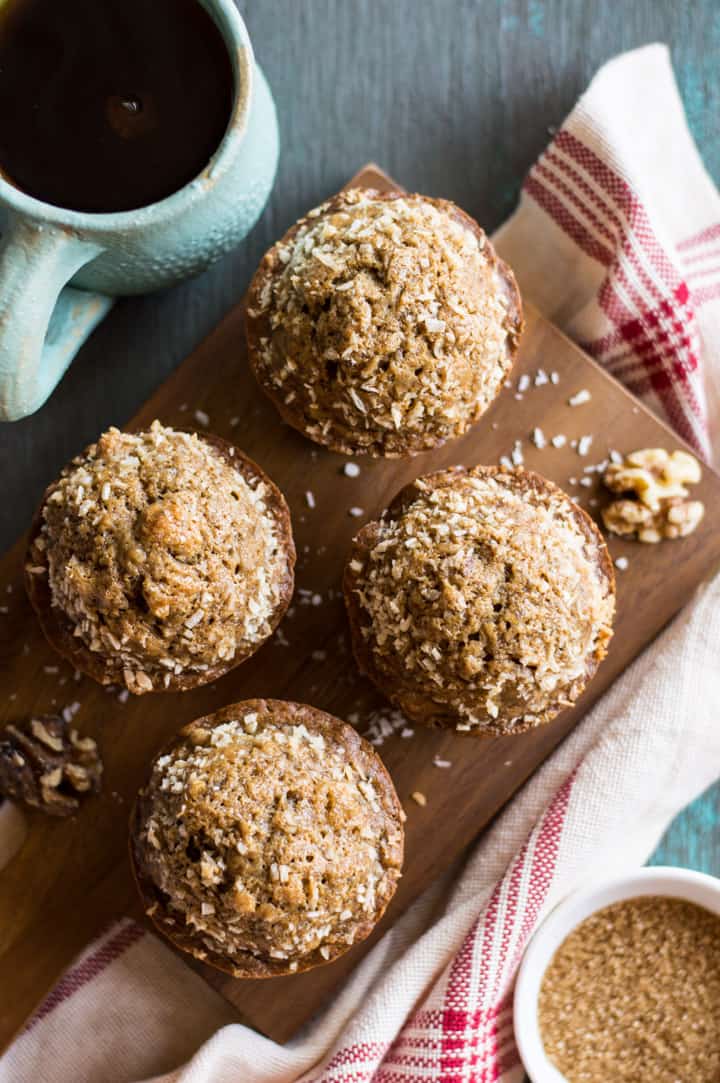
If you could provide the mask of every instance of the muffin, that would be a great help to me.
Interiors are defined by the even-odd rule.
[[[611,634],[614,609],[614,574],[605,544],[594,522],[555,485],[532,472],[480,466],[469,469],[457,467],[431,474],[402,489],[380,520],[366,525],[354,539],[343,583],[355,654],[361,670],[413,721],[480,735],[516,734],[546,722],[575,701],[605,655]]]
[[[140,791],[131,820],[131,860],[146,911],[159,931],[185,951],[237,977],[262,978],[301,971],[331,961],[368,936],[385,911],[399,879],[403,855],[403,813],[389,775],[374,750],[350,726],[313,707],[282,701],[256,699],[232,705],[186,726],[155,761],[146,787]]]
[[[355,189],[339,194],[301,219],[264,257],[249,289],[246,324],[250,363],[260,385],[274,403],[285,421],[313,440],[341,453],[407,457],[463,434],[484,413],[502,387],[513,362],[522,325],[520,296],[511,270],[498,258],[481,228],[453,203],[422,196]]]
[[[132,693],[187,689],[212,681],[253,654],[279,623],[292,596],[295,555],[287,506],[281,493],[260,468],[237,449],[217,437],[178,432],[155,421],[148,431],[131,434],[110,429],[70,464],[47,490],[31,531],[26,567],[27,590],[49,642],[78,669],[104,684],[124,685]]]

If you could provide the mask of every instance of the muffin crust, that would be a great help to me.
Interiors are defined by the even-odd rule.
[[[463,434],[486,410],[502,386],[513,362],[522,325],[520,298],[511,270],[499,260],[481,228],[454,204],[417,195],[354,189],[332,198],[299,221],[264,257],[250,287],[246,321],[250,361],[259,382],[287,422],[318,443],[340,452],[390,456],[412,455]]]
[[[381,519],[364,527],[354,540],[343,583],[356,658],[360,667],[411,720],[480,735],[515,734],[545,722],[575,701],[607,651],[614,610],[614,574],[604,541],[592,520],[552,483],[531,472],[490,467],[456,467],[421,478],[401,491]]]
[[[27,590],[50,643],[74,665],[103,683],[123,684],[133,693],[193,687],[216,678],[252,654],[280,621],[292,593],[295,555],[287,507],[281,493],[258,467],[233,446],[215,437],[178,432],[155,422],[148,431],[130,435],[112,428],[71,463],[47,491],[31,532],[26,569]]]
[[[332,960],[370,933],[393,895],[402,865],[404,816],[389,776],[375,752],[350,726],[312,707],[275,700],[256,700],[235,704],[185,727],[154,764],[147,786],[139,794],[131,824],[131,857],[147,911],[159,930],[188,952],[238,977],[263,977],[299,971]]]

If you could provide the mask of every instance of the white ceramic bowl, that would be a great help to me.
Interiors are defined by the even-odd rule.
[[[540,926],[529,943],[518,972],[514,996],[514,1028],[516,1041],[524,1067],[533,1083],[566,1083],[566,1078],[553,1065],[545,1053],[541,1039],[537,1008],[540,989],[544,974],[556,950],[574,928],[597,910],[629,898],[651,895],[680,898],[700,905],[720,916],[720,879],[693,871],[668,867],[646,867],[629,874],[574,892],[557,905]]]

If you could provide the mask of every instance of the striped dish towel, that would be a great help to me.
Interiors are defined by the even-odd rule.
[[[283,1048],[233,1021],[229,1007],[159,942],[126,922],[112,929],[73,967],[0,1063],[0,1083],[114,1083],[151,1078],[168,1083],[491,1083],[517,1083],[523,1075],[513,1039],[511,997],[518,961],[538,921],[565,894],[595,876],[607,876],[643,863],[676,813],[720,774],[720,674],[720,583],[711,583],[613,687],[482,838],[463,869],[431,888],[364,959],[333,1005],[300,1036]],[[691,142],[665,48],[652,45],[606,64],[525,182],[519,209],[497,235],[497,246],[517,271],[523,292],[708,458],[720,435],[720,201]]]

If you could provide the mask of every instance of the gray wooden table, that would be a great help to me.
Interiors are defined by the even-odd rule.
[[[613,54],[654,40],[668,42],[692,130],[712,174],[720,183],[720,84],[717,65],[720,52],[720,8],[715,0],[498,0],[247,0],[241,4],[260,61],[272,85],[280,115],[282,150],[279,174],[271,202],[249,240],[204,276],[161,295],[120,301],[83,350],[49,403],[29,420],[0,427],[1,510],[0,545],[4,548],[25,528],[43,488],[64,462],[110,424],[122,424],[243,292],[262,252],[300,213],[334,190],[367,159],[375,159],[408,187],[454,199],[491,230],[512,210],[523,175],[600,64]],[[677,820],[655,859],[720,872],[720,796],[717,788]]]

